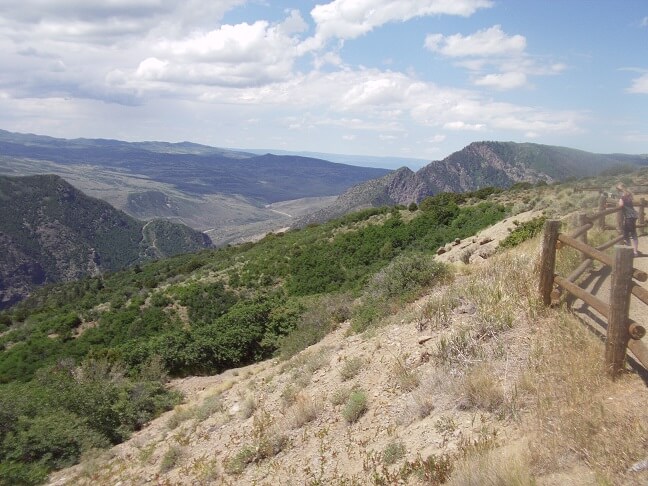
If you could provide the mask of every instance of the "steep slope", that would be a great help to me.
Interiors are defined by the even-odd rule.
[[[15,178],[0,176],[0,246],[0,307],[10,305],[25,297],[34,286],[57,282],[74,280],[86,275],[96,275],[155,258],[193,251],[210,246],[211,242],[206,235],[179,224],[167,222],[152,222],[146,225],[105,203],[86,196],[58,176],[45,175]]]
[[[614,383],[606,378],[602,362],[604,345],[563,309],[539,310],[531,297],[535,291],[533,273],[538,239],[518,251],[508,252],[471,269],[451,283],[431,290],[364,335],[353,334],[347,321],[316,344],[287,361],[271,360],[214,376],[179,379],[171,385],[185,394],[186,402],[157,419],[127,441],[72,468],[51,474],[49,486],[155,483],[166,484],[280,485],[301,484],[449,484],[453,486],[471,484],[595,484],[603,480],[616,484],[646,484],[648,473],[644,466],[646,438],[641,416],[635,412],[648,400],[648,390],[637,375],[629,375]]]
[[[340,195],[332,205],[301,218],[296,222],[294,226],[302,226],[306,224],[320,222],[335,218],[356,210],[372,207],[388,206],[398,204],[404,204],[419,200],[428,195],[432,194],[431,189],[425,181],[408,168],[403,167],[379,179],[372,180],[356,185]]]
[[[618,165],[648,165],[648,158],[643,155],[627,155],[621,154],[601,155],[568,148],[528,143],[500,142],[473,142],[460,151],[454,153],[442,160],[432,162],[415,173],[401,168],[393,174],[355,186],[339,197],[334,204],[315,213],[309,218],[300,220],[299,224],[324,221],[329,215],[338,216],[358,208],[419,202],[426,197],[442,192],[466,192],[490,186],[505,188],[517,182],[549,182],[565,180],[570,177],[586,177],[595,175],[608,168]]]

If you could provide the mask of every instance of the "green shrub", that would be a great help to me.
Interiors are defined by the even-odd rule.
[[[297,322],[296,327],[279,341],[279,355],[284,359],[288,359],[308,347],[318,342],[334,329],[336,325],[344,321],[350,317],[349,301],[351,297],[345,294],[325,295],[317,298],[309,304],[305,304],[306,309]]]
[[[398,441],[399,442],[392,442],[387,445],[383,451],[383,461],[386,465],[390,465],[394,464],[405,456],[406,452],[405,446],[402,442]]]
[[[421,253],[399,254],[389,265],[374,276],[368,287],[368,293],[376,298],[388,299],[393,298],[405,298],[413,296],[422,289],[443,280],[449,276],[449,271],[447,265],[437,261],[429,255],[425,255]]]
[[[512,248],[529,239],[537,235],[542,231],[546,218],[542,215],[541,217],[537,217],[527,222],[522,223],[518,226],[503,240],[499,243],[499,248]]]
[[[366,393],[360,389],[352,391],[342,412],[343,416],[348,423],[354,423],[367,411],[367,400]]]
[[[70,466],[76,463],[84,451],[95,448],[105,447],[109,445],[107,438],[86,425],[83,419],[72,413],[63,410],[38,416],[31,419],[24,417],[19,418],[12,431],[6,436],[2,448],[2,454],[7,462],[39,463],[49,469],[58,469]]]
[[[164,455],[161,461],[160,466],[160,472],[165,473],[175,468],[182,457],[183,453],[181,448],[177,446],[171,446]]]
[[[237,475],[241,474],[250,463],[254,462],[256,455],[256,453],[251,446],[246,446],[239,451],[236,455],[224,461],[224,469],[228,474]]]
[[[350,359],[345,360],[340,371],[342,381],[346,381],[352,378],[357,375],[365,364],[363,359],[359,357],[355,357]]]
[[[48,473],[48,468],[40,463],[4,462],[0,462],[0,486],[15,486],[20,485],[28,486],[40,484],[46,480]]]

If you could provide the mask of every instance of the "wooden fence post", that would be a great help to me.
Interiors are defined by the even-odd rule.
[[[588,219],[586,213],[580,211],[576,216],[576,224],[577,228],[581,228],[587,224],[588,224]],[[585,244],[587,244],[588,240],[587,235],[587,230],[583,234],[578,237],[579,240]],[[586,261],[589,257],[583,253],[581,255],[581,261]]]
[[[544,229],[540,267],[539,292],[540,298],[545,305],[551,304],[551,294],[553,285],[555,269],[556,251],[556,244],[558,240],[558,235],[560,227],[560,221],[554,220],[547,220],[544,225]]]
[[[607,197],[608,196],[604,193],[602,191],[599,197],[598,208],[598,212],[602,212],[606,209]],[[598,229],[603,230],[605,226],[605,216],[603,215],[598,218],[597,219],[596,224]]]
[[[623,215],[623,211],[620,207],[619,210],[615,213],[616,217],[616,228],[619,234],[623,234],[623,223],[624,219]]]
[[[644,235],[646,231],[644,226],[645,222],[645,213],[646,199],[641,197],[640,202],[638,218],[638,224],[640,227],[641,234]]]
[[[615,250],[615,257],[612,272],[607,335],[605,353],[605,361],[608,374],[614,379],[624,367],[627,346],[630,338],[628,326],[630,299],[632,290],[633,252],[631,247],[616,245]]]

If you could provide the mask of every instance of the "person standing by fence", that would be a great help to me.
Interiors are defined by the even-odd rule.
[[[638,216],[637,212],[634,207],[633,200],[633,194],[620,182],[616,187],[620,194],[620,198],[618,204],[622,209],[623,221],[623,228],[624,244],[628,245],[629,247],[631,243],[634,250],[634,257],[639,256],[638,245],[638,238],[636,228],[636,223]]]

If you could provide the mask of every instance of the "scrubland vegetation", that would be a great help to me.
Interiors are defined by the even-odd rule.
[[[648,436],[636,410],[646,395],[638,392],[633,376],[611,384],[602,371],[602,343],[564,309],[541,308],[536,297],[534,268],[540,220],[518,227],[496,257],[477,268],[457,268],[436,262],[432,255],[439,245],[475,234],[480,229],[524,209],[545,208],[551,217],[595,205],[596,194],[575,191],[576,182],[557,186],[525,187],[461,195],[443,194],[422,202],[418,207],[369,209],[319,226],[266,236],[261,242],[177,257],[93,279],[43,290],[2,316],[0,367],[0,480],[8,484],[36,484],[50,472],[84,459],[78,483],[114,479],[115,458],[90,459],[93,450],[122,442],[152,418],[179,403],[180,398],[163,386],[166,378],[215,373],[275,356],[285,361],[282,367],[259,377],[240,378],[199,405],[177,407],[165,426],[178,440],[139,451],[144,465],[157,458],[157,474],[169,475],[172,483],[231,484],[254,481],[255,474],[285,476],[300,447],[318,442],[320,471],[303,468],[296,476],[308,484],[392,484],[416,482],[424,484],[531,484],[552,474],[576,474],[594,482],[616,484],[631,464],[644,458]],[[237,446],[218,460],[193,455],[187,446],[193,434],[208,440],[216,416],[221,428],[237,429]],[[359,333],[370,351],[349,355],[344,347],[303,349],[342,329],[348,338]],[[390,327],[414,342],[423,332],[435,338],[404,356],[388,353]],[[356,464],[345,471],[333,469],[333,440],[346,440],[346,450],[360,444]],[[392,431],[379,451],[366,448],[371,426]],[[384,419],[367,375],[399,412]],[[328,438],[336,416],[359,437]],[[419,424],[438,439],[432,452],[417,433]],[[314,374],[327,382],[325,399],[312,378]],[[559,264],[567,268],[578,263],[566,252]],[[231,406],[237,392],[236,415]]]

